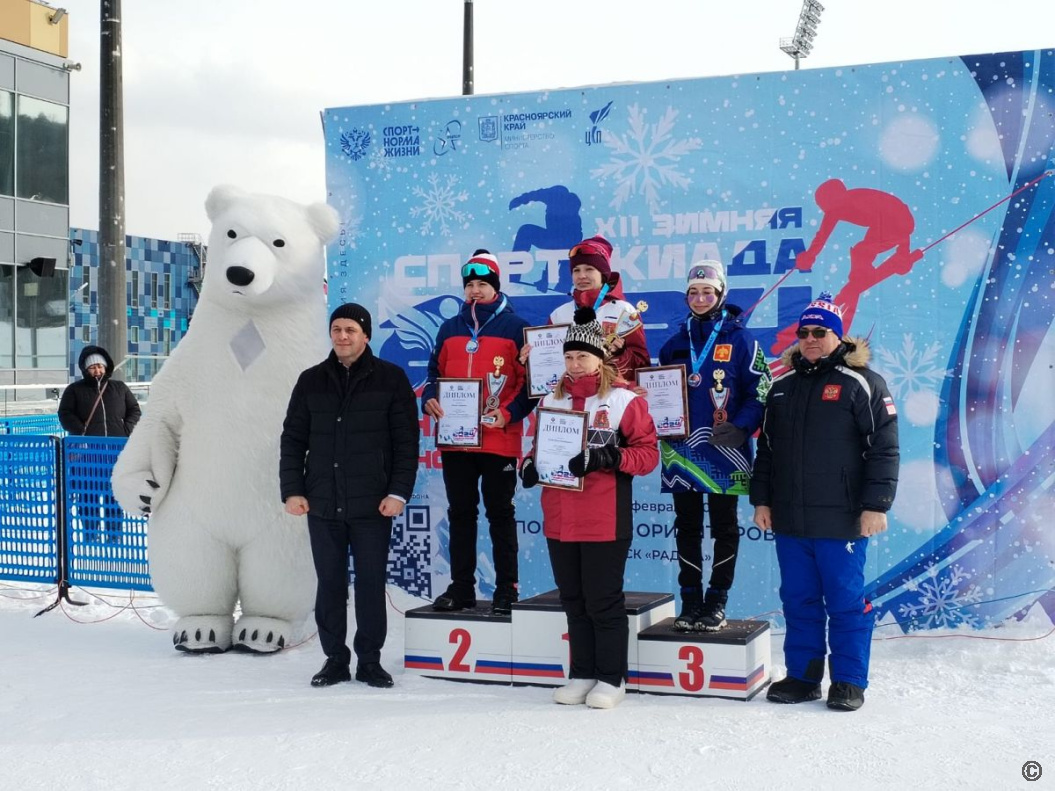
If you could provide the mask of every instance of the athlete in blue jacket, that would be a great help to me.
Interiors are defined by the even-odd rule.
[[[752,460],[749,438],[760,425],[771,376],[763,352],[741,319],[739,307],[726,304],[727,283],[721,262],[705,260],[692,265],[689,272],[685,298],[691,311],[659,353],[660,365],[685,364],[688,382],[689,423],[687,440],[661,442],[662,491],[673,494],[682,610],[673,627],[679,631],[716,631],[725,625],[725,607],[733,581],[739,541],[737,503],[739,494],[747,494]],[[714,551],[710,580],[705,597],[702,588],[703,494],[707,494]]]

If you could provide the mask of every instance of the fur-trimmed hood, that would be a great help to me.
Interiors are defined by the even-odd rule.
[[[838,362],[842,362],[852,368],[867,368],[871,357],[871,351],[867,339],[847,336],[842,341],[839,347],[827,358],[821,359],[833,359]],[[783,352],[781,356],[781,364],[787,368],[795,368],[794,362],[797,356],[801,357],[798,341]]]

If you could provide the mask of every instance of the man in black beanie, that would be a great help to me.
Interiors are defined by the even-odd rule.
[[[417,470],[419,434],[415,394],[402,368],[373,356],[369,343],[372,325],[368,310],[349,302],[334,309],[330,319],[331,354],[325,361],[301,373],[291,395],[281,437],[280,490],[288,514],[307,517],[318,584],[315,612],[320,642],[327,658],[322,670],[311,679],[312,686],[327,686],[351,679],[349,650],[347,644],[348,555],[351,550],[354,567],[356,633],[352,644],[357,658],[356,679],[375,687],[392,687],[392,677],[381,667],[380,658],[387,631],[385,587],[392,518],[401,514],[412,492]]]

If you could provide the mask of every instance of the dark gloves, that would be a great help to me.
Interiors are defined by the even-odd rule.
[[[602,469],[618,469],[621,459],[621,451],[619,447],[614,445],[607,445],[602,447],[590,448],[572,458],[568,464],[569,471],[574,475],[581,478],[590,473]]]
[[[531,456],[528,456],[523,459],[519,472],[522,483],[526,490],[535,486],[539,483],[539,475],[537,469]]]
[[[742,446],[747,438],[747,432],[739,428],[730,422],[726,421],[718,424],[713,427],[711,436],[708,439],[709,444],[720,447],[733,448],[738,448]]]

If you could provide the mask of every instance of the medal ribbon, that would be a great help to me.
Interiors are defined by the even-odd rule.
[[[477,303],[472,303],[471,311],[475,327],[469,324],[467,319],[466,324],[471,336],[470,344],[477,344],[477,339],[481,331],[502,312],[507,305],[507,298],[503,293],[501,303],[491,316],[481,326],[476,316],[475,308]]]
[[[696,355],[691,324],[693,319],[690,314],[686,322],[686,328],[689,338],[691,364],[693,370],[693,374],[698,375],[701,368],[715,342],[724,322],[727,313],[723,310],[720,319],[712,331],[702,351],[699,356]]]
[[[593,310],[596,312],[604,301],[604,299],[609,292],[611,287],[609,283],[606,282],[599,291],[599,294],[593,306]]]

